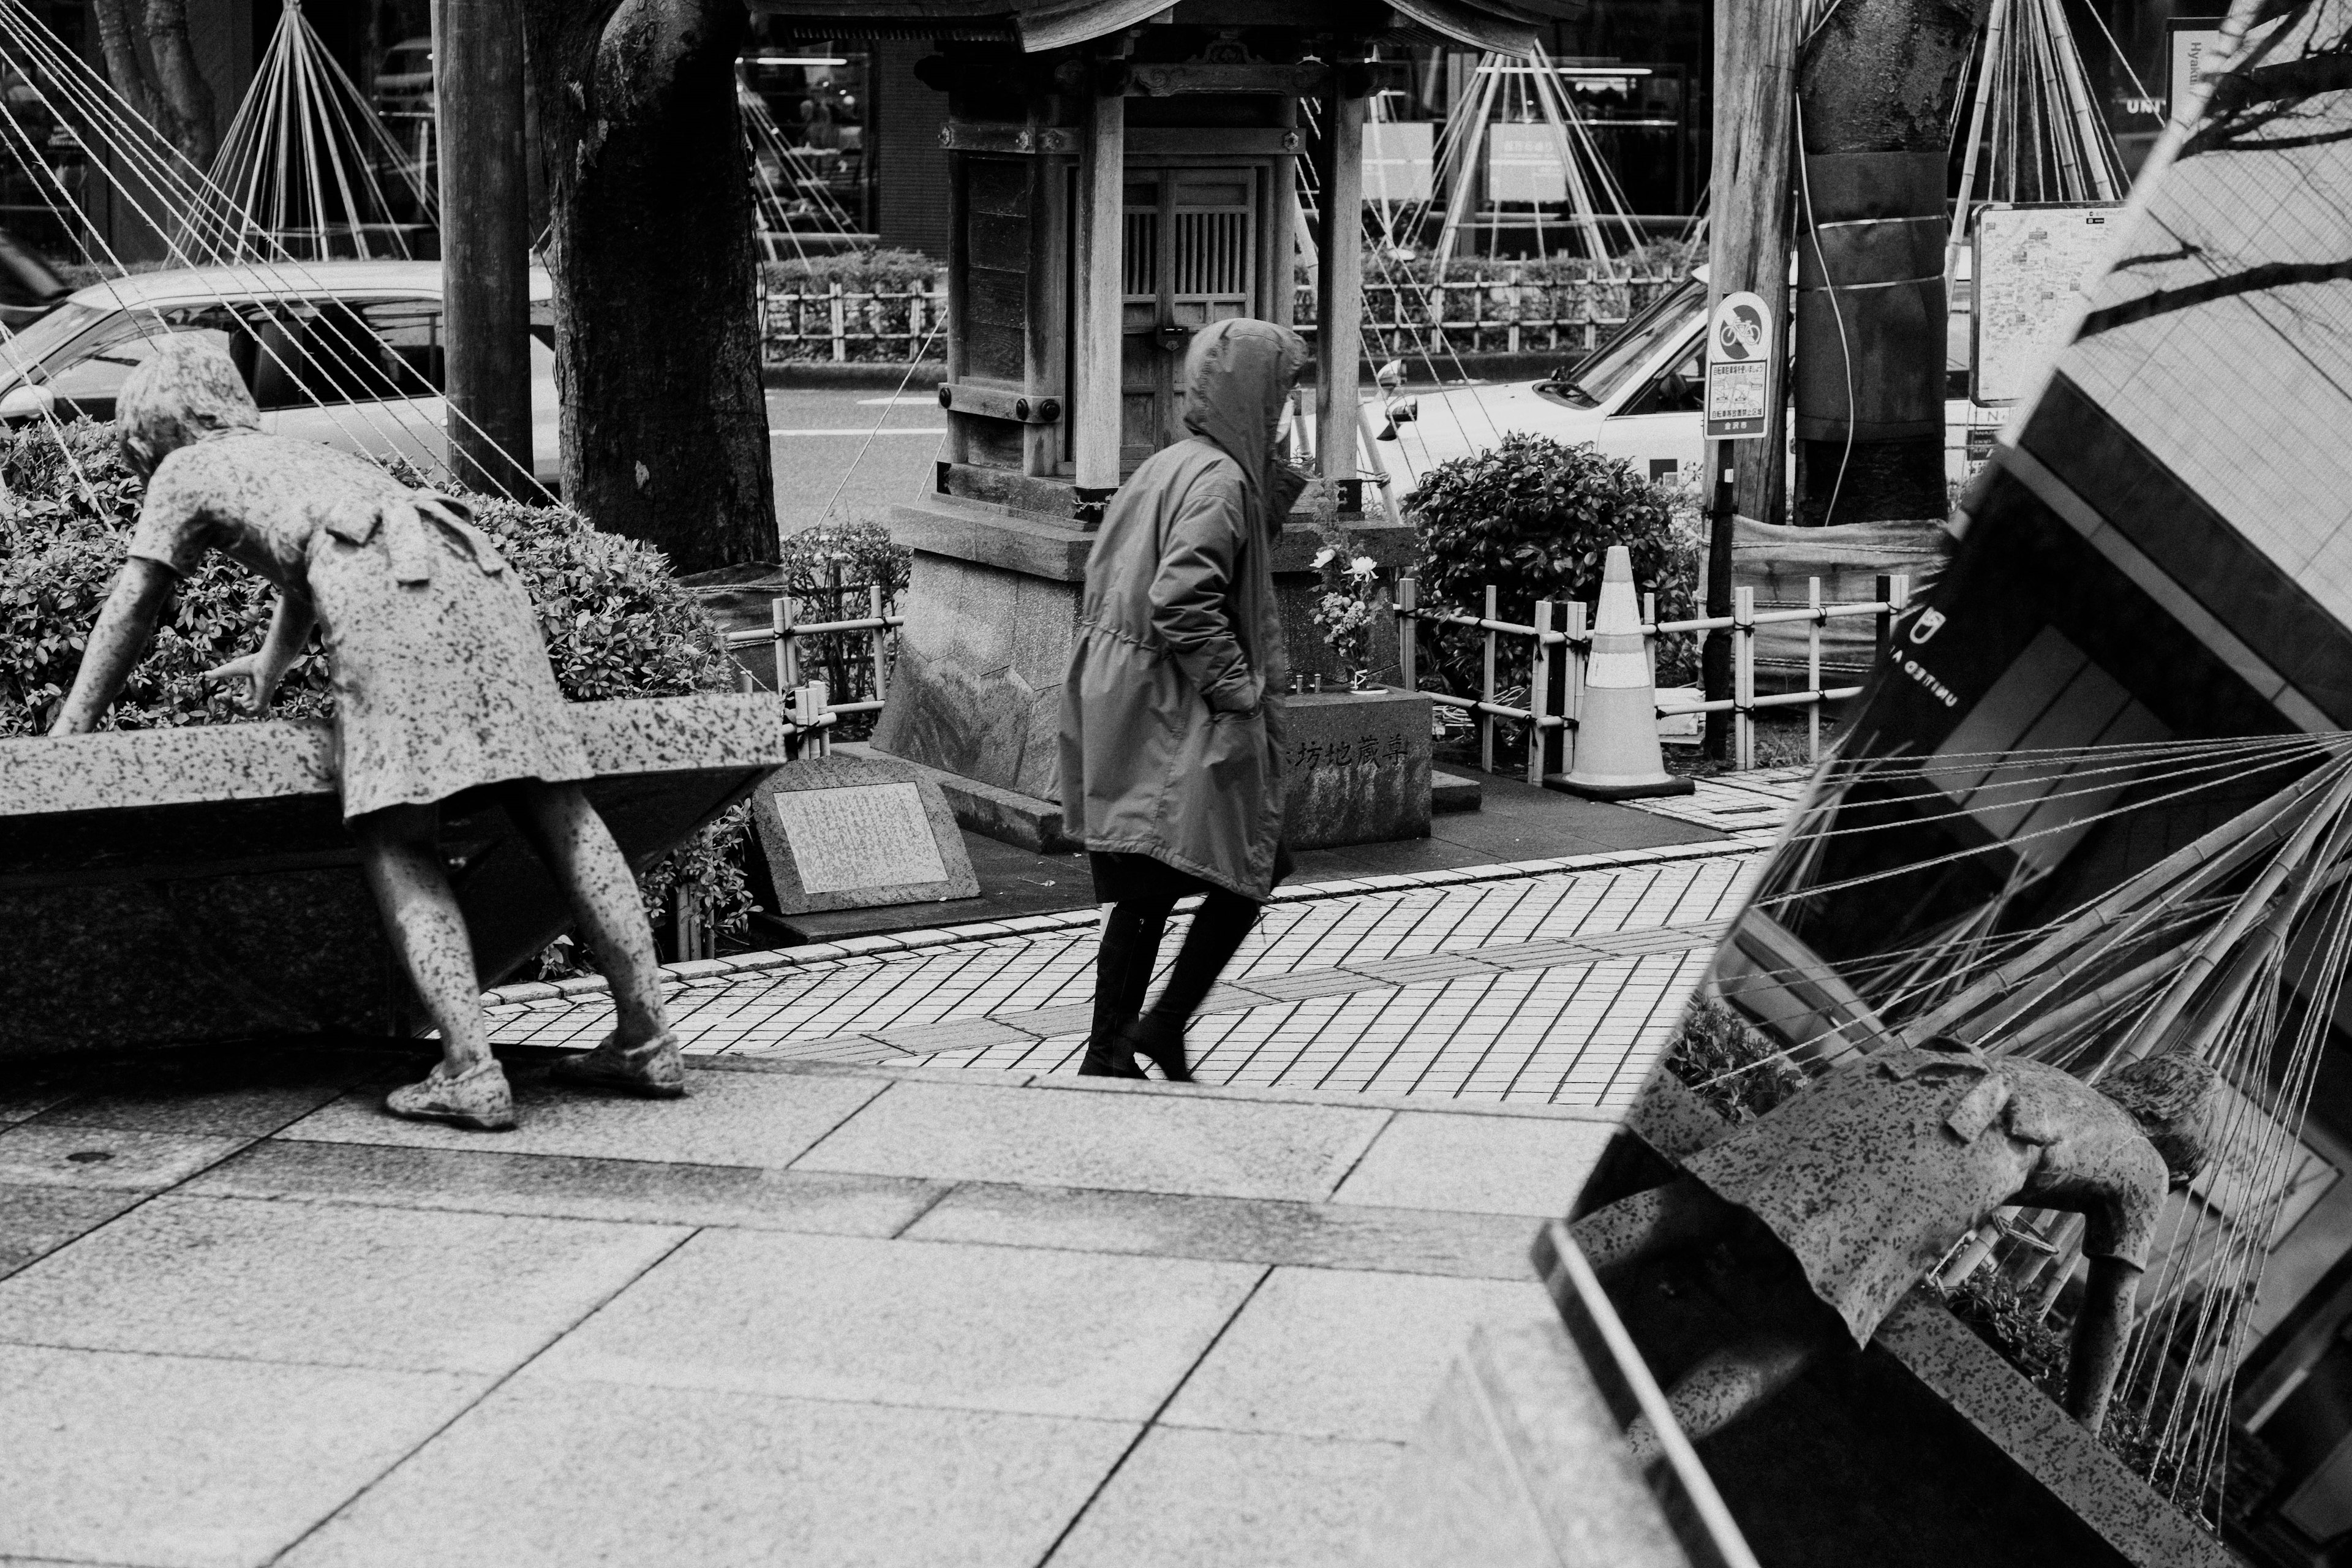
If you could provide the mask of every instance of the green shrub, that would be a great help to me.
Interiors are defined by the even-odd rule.
[[[1422,605],[1483,615],[1485,588],[1496,587],[1501,619],[1528,625],[1537,600],[1597,602],[1609,546],[1623,543],[1630,550],[1637,592],[1656,591],[1661,619],[1692,616],[1701,552],[1696,539],[1676,521],[1675,498],[1621,459],[1603,456],[1591,444],[1570,447],[1542,437],[1513,432],[1494,447],[1439,465],[1423,477],[1410,503],[1417,535]],[[1431,666],[1449,692],[1475,696],[1482,678],[1483,635],[1467,628],[1442,627],[1427,637]],[[1525,637],[1504,637],[1498,647],[1496,687],[1526,687],[1531,673],[1531,642]],[[1692,668],[1694,639],[1678,636],[1659,640],[1660,681],[1672,685]]]
[[[87,637],[123,562],[144,486],[120,463],[113,427],[80,420],[61,431],[36,425],[0,431],[0,739],[45,732],[73,680]],[[732,689],[734,667],[711,624],[656,550],[596,530],[574,510],[474,497],[477,519],[517,571],[532,600],[559,687],[572,701],[666,696]],[[266,581],[215,551],[179,585],[150,646],[101,727],[128,730],[238,721],[229,690],[200,679],[203,671],[258,647],[276,599]],[[643,880],[649,915],[667,921],[667,891],[680,875],[705,890],[714,928],[730,936],[745,931],[751,905],[740,862],[749,816],[739,811],[719,818]],[[314,718],[332,715],[325,657],[314,645],[289,671],[278,694],[273,717]]]
[[[1692,1000],[1664,1049],[1665,1068],[1717,1114],[1735,1123],[1756,1120],[1803,1087],[1807,1078],[1773,1042],[1727,1004],[1702,997]]]
[[[824,294],[835,281],[841,284],[845,291],[903,291],[911,288],[929,288],[942,272],[942,263],[919,251],[901,248],[877,248],[842,251],[762,262],[761,267],[770,291],[811,290]]]

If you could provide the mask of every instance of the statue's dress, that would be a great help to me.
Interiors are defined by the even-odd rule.
[[[520,581],[457,500],[406,489],[370,462],[318,444],[236,429],[172,452],[154,471],[129,554],[154,561],[185,577],[208,549],[218,549],[316,610],[336,692],[339,773],[346,820],[394,805],[438,802],[474,786],[528,778],[559,783],[593,777]]]

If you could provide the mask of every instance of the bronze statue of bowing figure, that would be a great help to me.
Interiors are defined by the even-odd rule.
[[[685,1093],[682,1065],[666,1017],[651,933],[627,863],[578,784],[593,773],[566,710],[522,584],[458,500],[406,488],[372,463],[321,445],[262,433],[256,405],[228,356],[207,341],[189,333],[166,338],[154,357],[125,380],[117,406],[124,460],[148,481],[139,526],[51,734],[84,733],[96,726],[139,658],[178,579],[215,548],[269,580],[279,595],[260,650],[207,673],[248,682],[251,710],[266,714],[277,684],[317,626],[331,666],[343,816],[388,935],[439,1036],[444,1058],[422,1082],[394,1089],[385,1103],[395,1115],[488,1131],[515,1124],[509,1087],[488,1047],[471,944],[438,847],[440,804],[467,790],[491,790],[562,890],[612,982],[618,1027],[594,1050],[559,1062],[555,1076],[572,1084],[666,1099]]]
[[[1728,1260],[1741,1321],[1737,1336],[1679,1374],[1667,1391],[1676,1419],[1694,1439],[1727,1426],[1780,1392],[1819,1359],[1864,1347],[1906,1290],[2000,1207],[2020,1205],[2084,1214],[2088,1283],[2071,1337],[2066,1409],[2094,1431],[2102,1424],[2128,1337],[2135,1297],[2167,1193],[2196,1179],[2214,1134],[2219,1077],[2198,1058],[2165,1054],[2118,1067],[2092,1085],[2049,1063],[1986,1054],[1941,1038],[1917,1047],[1893,1045],[1834,1069],[1772,1110],[1685,1160],[1679,1179],[1609,1205],[1565,1227],[1613,1297],[1633,1265],[1706,1250]],[[1537,1264],[1558,1297],[1566,1289],[1549,1226],[1537,1244]],[[1655,1431],[1638,1419],[1627,1436],[1644,1464],[1660,1452]]]

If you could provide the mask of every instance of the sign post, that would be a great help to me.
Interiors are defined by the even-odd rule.
[[[1776,336],[1772,315],[1763,298],[1752,291],[1727,293],[1716,306],[1710,326],[1706,370],[1705,438],[1711,441],[1760,438],[1766,436]]]

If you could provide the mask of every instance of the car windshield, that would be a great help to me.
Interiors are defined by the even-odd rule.
[[[1628,323],[1622,331],[1565,374],[1541,384],[1543,390],[1580,407],[1599,407],[1647,363],[1664,341],[1684,331],[1706,307],[1706,286],[1697,279],[1690,279],[1670,290]]]
[[[68,342],[85,328],[109,312],[104,307],[68,302],[13,335],[0,334],[0,390],[9,387],[26,378],[27,373]]]

